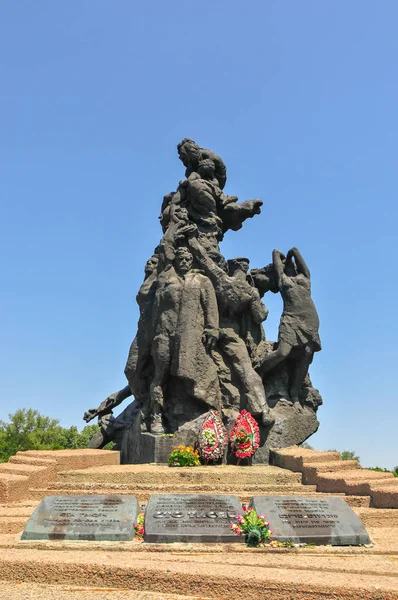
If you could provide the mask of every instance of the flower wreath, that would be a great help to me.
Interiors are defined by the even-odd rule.
[[[242,410],[238,416],[231,431],[230,438],[231,448],[234,453],[239,459],[252,457],[259,446],[260,439],[259,432],[259,427],[256,421],[248,411]]]
[[[227,432],[217,411],[211,410],[206,417],[201,428],[199,435],[199,452],[201,456],[205,461],[222,459],[227,441]]]

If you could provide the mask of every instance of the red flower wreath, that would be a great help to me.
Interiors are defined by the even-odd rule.
[[[211,409],[205,419],[199,435],[199,453],[205,461],[213,460],[217,460],[223,457],[224,452],[227,441],[227,432],[217,411]]]
[[[259,427],[256,421],[248,411],[242,410],[238,416],[233,427],[232,428],[230,436],[231,449],[238,458],[248,458],[253,455],[258,448],[260,440],[259,431]]]

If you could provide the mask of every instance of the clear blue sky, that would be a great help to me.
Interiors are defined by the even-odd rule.
[[[21,407],[34,407],[66,424],[83,426],[82,413],[125,384],[124,365],[138,317],[135,295],[143,278],[143,266],[161,237],[158,215],[163,194],[174,189],[184,174],[174,146],[186,135],[221,155],[228,166],[227,193],[264,200],[263,214],[246,223],[240,232],[229,232],[221,248],[226,256],[248,255],[254,268],[270,263],[272,248],[299,247],[311,268],[313,296],[320,314],[323,351],[315,357],[310,375],[324,397],[319,431],[310,441],[318,448],[355,449],[365,465],[398,465],[397,328],[397,210],[398,2],[386,0],[325,0],[181,1],[81,0],[74,2],[3,0],[0,4],[0,246],[1,266],[0,419]],[[266,325],[267,338],[276,339],[281,309],[280,297],[265,296],[271,314]]]

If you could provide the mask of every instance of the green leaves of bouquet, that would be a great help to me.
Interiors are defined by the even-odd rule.
[[[168,465],[172,467],[200,466],[199,453],[191,446],[186,446],[180,445],[175,447],[170,454],[168,460]]]
[[[248,547],[258,547],[263,545],[268,541],[272,534],[269,524],[265,519],[264,515],[258,515],[255,509],[251,508],[245,514],[237,516],[238,524],[231,524],[231,529],[238,535],[245,535],[246,541]]]

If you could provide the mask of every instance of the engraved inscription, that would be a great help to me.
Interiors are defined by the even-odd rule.
[[[282,522],[290,525],[297,529],[315,529],[325,527],[333,527],[339,523],[339,515],[329,511],[329,504],[328,500],[308,499],[297,500],[293,499],[289,500],[284,499],[280,500],[275,500],[274,503],[277,510],[277,515]]]
[[[213,528],[228,525],[235,520],[237,516],[237,511],[235,506],[222,500],[217,500],[212,497],[208,498],[204,496],[195,499],[195,508],[190,508],[187,504],[191,501],[174,496],[167,498],[163,497],[156,500],[154,507],[153,518],[161,520],[163,528],[169,528],[173,529],[181,525],[185,528]],[[174,521],[178,519],[180,523]]]
[[[230,526],[232,522],[236,521],[237,515],[242,512],[241,506],[237,497],[224,495],[211,495],[177,494],[175,495],[152,495],[149,501],[145,517],[145,541],[153,542],[184,541],[196,542],[222,541],[234,542],[243,541],[231,531]]]
[[[85,496],[47,496],[37,508],[28,522],[22,535],[22,539],[53,539],[100,540],[131,540],[134,535],[134,527],[138,513],[138,503],[136,497],[128,495],[123,496],[113,495],[87,495]]]
[[[251,499],[251,504],[260,514],[264,514],[271,525],[273,532],[273,539],[281,541],[291,541],[301,543],[310,542],[320,544],[345,545],[353,545],[368,544],[370,540],[367,532],[355,513],[342,498],[332,497],[311,498],[296,496],[256,496]]]

